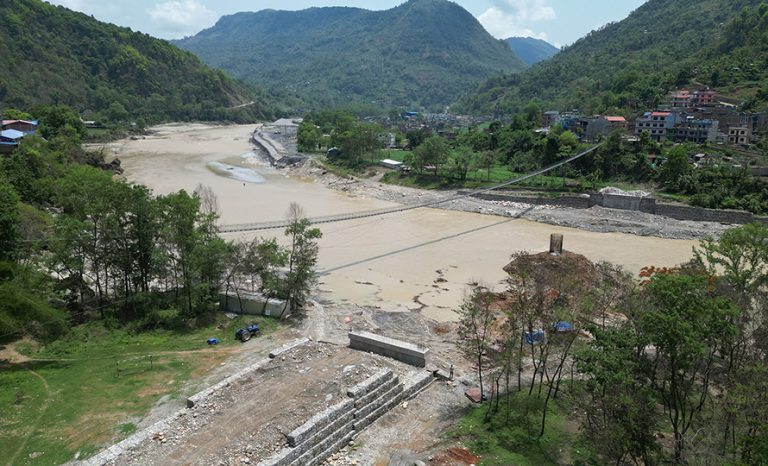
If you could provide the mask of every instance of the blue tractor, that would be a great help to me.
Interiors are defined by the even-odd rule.
[[[246,327],[238,329],[235,334],[235,338],[241,342],[245,342],[251,339],[252,336],[256,336],[260,330],[258,324],[252,323]]]

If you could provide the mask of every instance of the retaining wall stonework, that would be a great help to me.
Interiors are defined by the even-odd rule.
[[[368,332],[362,331],[360,332],[349,332],[350,347],[362,351],[371,352],[392,358],[419,367],[424,367],[426,366],[429,349],[410,343],[397,340]]]
[[[295,447],[299,444],[305,441],[319,431],[344,415],[351,412],[355,407],[354,400],[348,399],[338,404],[330,407],[324,411],[314,416],[302,425],[287,435],[289,445]]]
[[[394,375],[391,369],[382,369],[364,381],[352,387],[348,388],[347,392],[347,396],[351,398],[359,398],[376,389],[388,380],[393,378]]]
[[[389,369],[382,369],[371,377],[347,390],[348,399],[315,416],[288,435],[289,446],[270,458],[262,462],[257,466],[286,466],[291,465],[312,466],[320,464],[339,450],[364,429],[403,400],[414,396],[429,385],[432,380],[431,373],[424,371],[408,374],[405,379],[405,383],[401,383],[398,376]]]
[[[750,212],[733,210],[709,209],[685,205],[667,204],[650,197],[639,198],[635,197],[609,194],[591,193],[588,197],[566,196],[552,198],[525,196],[510,194],[479,193],[472,196],[484,200],[514,202],[535,205],[549,205],[572,208],[585,209],[597,206],[615,209],[635,211],[664,216],[678,220],[721,223],[726,224],[745,224],[757,221],[768,224],[768,219],[757,217]]]
[[[656,206],[655,214],[664,216],[680,220],[701,221],[713,222],[729,224],[745,224],[755,222],[755,217],[752,213],[743,211],[709,209],[697,207],[685,206],[657,203]]]

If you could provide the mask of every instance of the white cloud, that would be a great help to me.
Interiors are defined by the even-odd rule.
[[[170,38],[180,38],[184,36],[193,34],[205,28],[213,25],[218,18],[218,15],[197,0],[179,0],[160,3],[147,10],[153,23],[159,27],[165,37]]]
[[[536,32],[532,29],[533,23],[552,20],[556,18],[556,10],[547,4],[547,0],[493,0],[494,5],[479,16],[478,20],[491,34],[498,38],[505,38],[513,36],[527,36],[546,39],[546,34],[542,32]]]

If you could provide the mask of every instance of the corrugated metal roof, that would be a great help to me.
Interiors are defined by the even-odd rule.
[[[3,130],[0,134],[2,137],[15,140],[23,138],[26,135],[22,131],[12,130]]]

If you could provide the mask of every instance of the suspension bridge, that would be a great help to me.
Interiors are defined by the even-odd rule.
[[[603,144],[598,144],[586,150],[556,163],[533,172],[493,186],[479,189],[470,192],[449,196],[444,198],[411,205],[404,205],[388,208],[325,216],[308,218],[312,225],[340,222],[403,212],[423,208],[435,207],[439,205],[485,193],[522,182],[531,178],[538,176],[575,161],[590,154],[599,148]],[[247,232],[286,228],[291,223],[289,219],[245,224],[224,225],[219,228],[220,233],[228,233]]]

